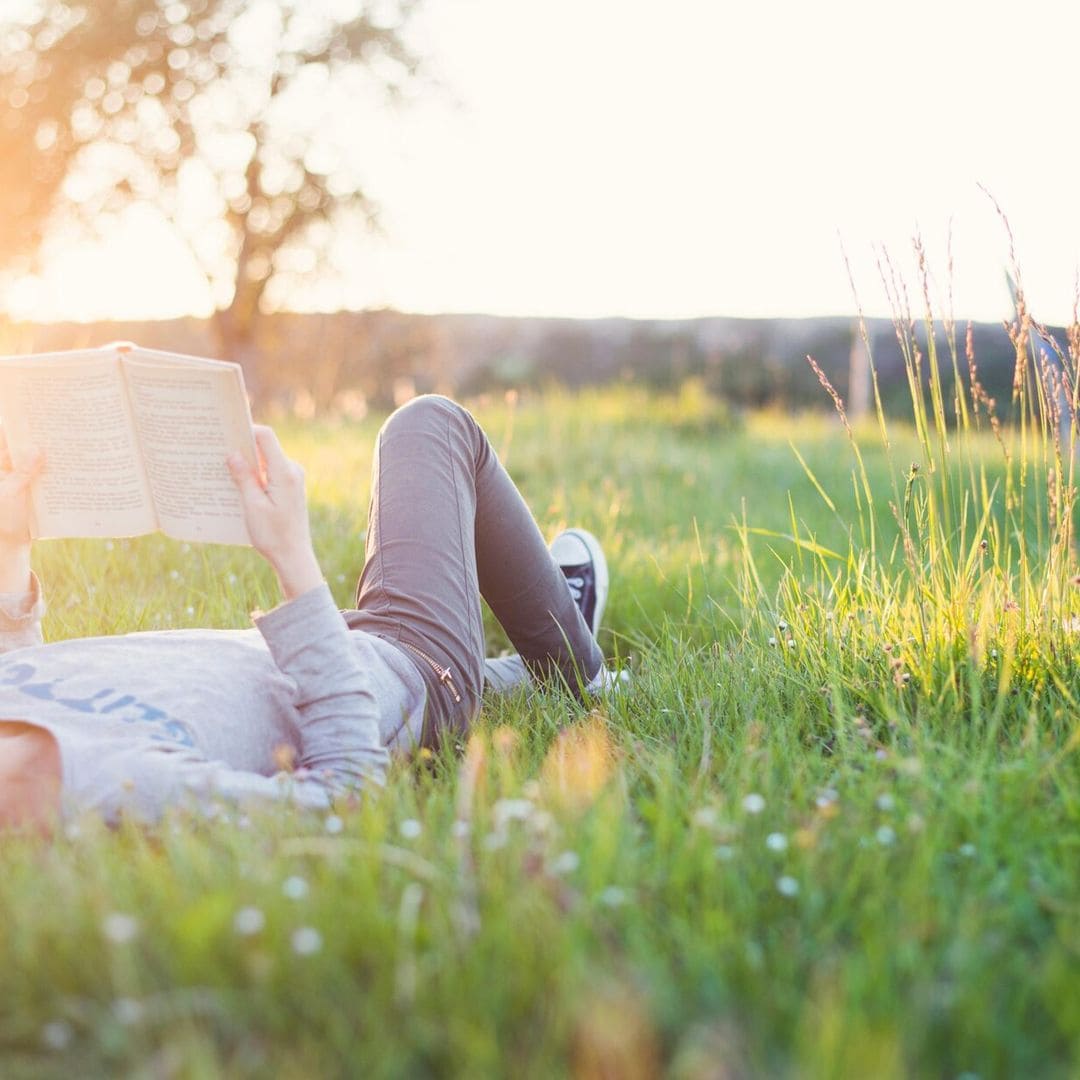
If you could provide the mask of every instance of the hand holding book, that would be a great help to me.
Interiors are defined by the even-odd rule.
[[[240,453],[230,454],[227,464],[240,494],[248,531],[256,548],[273,567],[286,599],[292,599],[321,584],[324,579],[312,546],[303,470],[299,464],[287,458],[275,434],[269,427],[256,426],[254,430],[260,461],[260,470],[253,469]]]
[[[32,451],[15,463],[11,459],[5,434],[0,427],[0,593],[18,594],[27,592],[31,581],[30,558],[30,489],[32,483],[43,467],[44,459],[40,452]]]
[[[32,483],[40,473],[44,464],[44,455],[35,448],[30,449],[17,463],[12,460],[5,432],[0,427],[0,546],[9,549],[29,544],[31,538],[30,527],[31,516],[30,493]]]

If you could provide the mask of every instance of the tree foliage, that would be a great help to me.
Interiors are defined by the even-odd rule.
[[[11,211],[0,219],[0,260],[9,267],[23,268],[39,248],[46,229],[67,221],[107,228],[114,215],[138,200],[156,204],[187,241],[213,291],[221,346],[240,359],[250,359],[253,329],[269,283],[291,272],[310,273],[343,213],[374,214],[346,124],[366,93],[399,95],[412,85],[419,64],[403,33],[419,0],[89,0],[28,0],[0,26],[0,174]]]

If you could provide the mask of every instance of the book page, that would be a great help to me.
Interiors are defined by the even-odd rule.
[[[238,492],[224,462],[229,453],[239,450],[254,464],[255,452],[251,423],[240,371],[236,365],[210,362],[161,362],[141,350],[124,356],[123,366],[135,424],[160,529],[170,536],[185,540],[250,545]]]
[[[33,537],[106,537],[138,535],[155,530],[154,514],[134,438],[134,433],[116,355],[89,352],[76,356],[28,358],[0,362],[0,411],[13,456],[35,446],[45,451],[46,467],[32,489]]]

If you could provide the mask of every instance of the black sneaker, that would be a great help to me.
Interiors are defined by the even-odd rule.
[[[598,540],[585,529],[573,528],[564,531],[554,538],[550,546],[550,551],[564,574],[573,597],[593,635],[597,636],[607,597],[609,580],[607,563]]]

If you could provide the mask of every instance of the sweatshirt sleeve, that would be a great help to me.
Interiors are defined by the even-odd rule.
[[[110,760],[102,760],[100,744],[78,747],[77,742],[93,738],[78,729],[66,733],[66,745],[73,750],[65,765],[66,784],[73,793],[68,809],[73,813],[97,812],[110,822],[129,814],[148,823],[159,819],[169,806],[182,805],[207,812],[220,802],[279,801],[314,810],[329,809],[334,798],[365,785],[384,784],[389,755],[380,738],[377,700],[360,654],[325,584],[254,619],[280,672],[288,679],[298,715],[299,769],[271,776],[232,768],[185,749],[159,747],[155,753],[146,753],[146,747],[117,740]],[[75,772],[82,760],[93,762],[85,777]],[[129,777],[128,783],[118,784],[117,777]]]
[[[30,591],[23,593],[0,593],[0,653],[28,646],[40,645],[42,641],[41,622],[44,612],[44,602],[37,574],[32,574]]]
[[[299,716],[300,756],[297,783],[303,784],[305,774],[334,794],[365,784],[384,782],[389,756],[380,738],[378,703],[366,670],[331,595],[326,583],[254,620],[279,670],[292,682]]]

